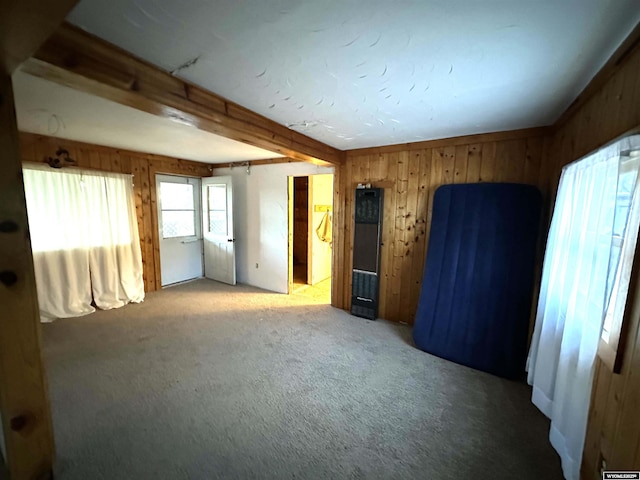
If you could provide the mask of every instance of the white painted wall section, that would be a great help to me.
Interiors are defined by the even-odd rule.
[[[333,173],[333,167],[320,167],[305,163],[298,162],[256,166],[250,168],[250,175],[245,167],[240,167],[217,169],[214,173],[218,175],[231,175],[233,179],[234,197],[234,221],[235,227],[237,282],[281,293],[288,293],[288,176],[316,175]]]

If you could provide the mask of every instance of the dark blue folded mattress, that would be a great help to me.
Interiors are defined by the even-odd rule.
[[[479,183],[442,186],[435,191],[431,229],[420,297],[412,335],[418,348],[446,359],[503,377],[518,378],[524,373],[533,287],[537,239],[540,225],[541,195],[534,186],[518,184]]]

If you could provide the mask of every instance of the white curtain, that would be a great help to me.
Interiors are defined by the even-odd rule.
[[[637,239],[637,222],[631,222],[636,226],[628,229],[630,209],[636,213],[640,197],[638,187],[638,158],[628,156],[630,151],[640,149],[640,135],[624,139],[564,168],[561,177],[547,243],[534,333],[527,363],[528,381],[533,387],[532,402],[551,420],[550,441],[561,457],[564,476],[569,480],[578,480],[586,429],[595,359],[603,323],[615,285],[615,298],[626,294],[629,280],[628,275],[616,275],[620,269],[630,270],[625,262],[620,262],[623,242],[627,248]]]
[[[45,321],[88,314],[95,310],[91,303],[102,309],[116,308],[130,302],[141,302],[144,298],[141,255],[131,176],[104,172],[96,172],[73,169],[54,170],[49,167],[25,165],[23,173],[41,319]]]

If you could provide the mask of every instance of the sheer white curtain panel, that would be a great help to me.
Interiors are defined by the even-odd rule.
[[[120,174],[79,170],[59,170],[28,164],[23,171],[38,295],[42,321],[83,315],[95,311],[93,304],[102,309],[116,308],[130,302],[141,302],[144,298],[141,255],[131,176]]]
[[[617,271],[625,265],[620,261],[621,243],[617,240],[632,232],[625,241],[636,240],[638,232],[628,228],[631,203],[639,201],[637,161],[633,168],[622,168],[626,152],[640,148],[640,136],[628,137],[565,167],[562,172],[547,243],[535,327],[527,363],[528,381],[533,387],[532,402],[551,420],[550,441],[561,457],[564,476],[569,480],[578,480],[586,429],[595,359],[604,319],[612,293]],[[626,285],[618,280],[615,284],[616,292],[626,292],[628,277]]]

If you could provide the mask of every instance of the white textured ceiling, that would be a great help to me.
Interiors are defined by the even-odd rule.
[[[191,0],[81,0],[67,20],[169,71],[278,122],[340,149],[398,143],[551,124],[578,94],[640,19],[640,0],[425,0],[421,1],[277,0]]]
[[[222,137],[185,125],[100,98],[18,71],[13,76],[18,127],[22,131],[124,149],[210,163],[221,163],[280,157],[281,155]]]

